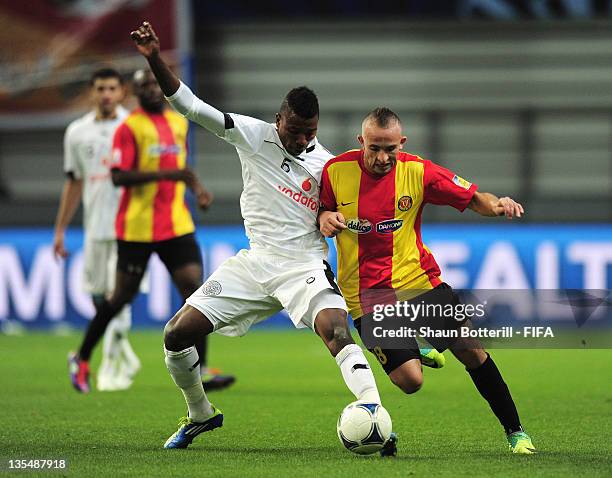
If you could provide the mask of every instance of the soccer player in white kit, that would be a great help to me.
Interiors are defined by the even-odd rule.
[[[96,307],[114,288],[117,255],[115,236],[115,220],[120,192],[112,183],[110,173],[112,142],[115,131],[129,113],[120,104],[124,95],[123,79],[115,69],[103,68],[94,72],[90,81],[91,95],[96,108],[73,122],[67,128],[64,139],[64,171],[67,175],[56,220],[54,239],[54,252],[57,257],[68,257],[64,242],[65,230],[73,217],[82,198],[84,211],[84,267],[83,288],[91,294]],[[98,372],[97,389],[106,391],[127,389],[131,385],[133,377],[140,368],[140,362],[129,343],[127,335],[131,325],[131,310],[128,304],[109,325],[104,337],[103,358]],[[71,375],[75,388],[82,392],[88,392],[88,381],[78,380],[78,366]],[[69,366],[74,362],[69,357]]]
[[[250,248],[225,261],[191,297],[165,327],[164,342],[167,367],[175,383],[182,391],[188,406],[188,416],[180,420],[178,429],[165,443],[164,448],[186,448],[199,433],[223,426],[222,412],[210,403],[203,389],[197,369],[198,355],[194,346],[199,337],[213,332],[233,336],[245,335],[250,326],[285,308],[296,327],[310,327],[319,335],[340,367],[345,383],[358,400],[380,403],[380,398],[372,372],[362,350],[352,339],[347,322],[347,307],[326,260],[327,248],[316,222],[319,205],[319,182],[323,166],[333,155],[317,142],[318,104],[315,94],[306,87],[295,88],[288,93],[273,124],[241,115],[223,113],[199,99],[171,71],[161,57],[159,41],[150,24],[146,22],[131,35],[139,51],[147,60],[168,100],[176,110],[236,147],[241,162],[244,187],[240,202]]]

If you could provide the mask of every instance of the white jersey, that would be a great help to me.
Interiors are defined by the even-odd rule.
[[[217,127],[211,120],[219,112],[197,98],[184,84],[169,100],[172,105],[181,113],[211,130],[221,138],[236,147],[241,163],[244,188],[240,200],[241,211],[251,248],[264,250],[293,257],[297,254],[311,254],[325,259],[327,250],[325,241],[317,225],[320,180],[324,164],[334,156],[314,139],[299,157],[294,157],[285,150],[278,135],[275,125],[250,117],[234,114],[224,114],[222,126]]]
[[[284,148],[277,133],[276,126],[250,117],[230,113],[226,122],[225,135],[221,137],[236,147],[241,162],[244,187],[240,199],[241,212],[244,219],[246,232],[252,248],[263,247],[272,251],[295,255],[296,252],[317,254],[322,256],[326,253],[325,242],[320,232],[316,221],[319,208],[319,188],[322,171],[325,163],[334,156],[317,142],[316,138],[299,157],[292,156]]]
[[[84,230],[87,237],[94,240],[110,240],[115,238],[115,220],[120,194],[120,189],[115,187],[111,181],[110,172],[112,142],[115,131],[128,115],[128,111],[120,106],[114,119],[102,120],[96,120],[96,113],[93,111],[74,121],[68,126],[64,138],[64,171],[68,174],[72,174],[75,179],[83,179]]]

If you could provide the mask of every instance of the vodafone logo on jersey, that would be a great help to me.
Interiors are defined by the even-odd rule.
[[[317,213],[319,207],[318,201],[308,196],[301,191],[295,191],[288,187],[278,185],[278,190],[296,202],[309,209]],[[310,189],[312,186],[307,178],[302,185],[303,188],[307,181]]]
[[[302,186],[303,191],[308,192],[312,189],[312,185],[309,178],[307,178],[302,184],[301,188]]]

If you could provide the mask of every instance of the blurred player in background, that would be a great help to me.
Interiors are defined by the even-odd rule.
[[[285,308],[296,327],[309,327],[319,335],[336,361],[347,386],[358,400],[381,403],[372,372],[361,348],[352,341],[346,318],[346,304],[340,293],[329,265],[325,262],[326,244],[316,225],[318,206],[318,182],[324,163],[333,156],[316,140],[319,112],[317,96],[306,87],[295,88],[286,95],[274,124],[241,115],[224,113],[198,99],[171,71],[161,57],[159,41],[150,25],[146,22],[131,35],[141,54],[145,56],[170,102],[178,111],[236,147],[242,165],[244,188],[241,197],[241,209],[251,248],[240,252],[223,263],[200,289],[187,299],[185,306],[167,323],[164,339],[166,364],[173,379],[184,395],[188,408],[188,416],[179,420],[179,428],[165,443],[164,448],[186,448],[198,434],[223,426],[223,413],[210,403],[192,366],[198,362],[197,340],[215,331],[230,336],[244,335],[250,327]]]
[[[119,198],[119,191],[112,183],[110,173],[112,142],[115,131],[129,113],[120,104],[124,96],[123,79],[115,69],[103,68],[94,72],[90,80],[91,94],[95,106],[94,110],[71,123],[67,128],[64,139],[64,171],[67,177],[64,186],[55,225],[54,252],[57,257],[67,258],[68,254],[64,244],[65,230],[72,219],[82,198],[84,211],[84,289],[91,294],[96,309],[100,308],[105,298],[114,289],[116,262],[115,219]],[[127,338],[131,323],[131,309],[127,304],[109,325],[104,336],[102,361],[98,373],[97,386],[99,390],[121,390],[129,387],[135,374],[140,368],[140,363]],[[72,383],[77,386],[77,377]]]
[[[133,111],[118,128],[114,135],[111,171],[113,184],[123,188],[115,223],[118,255],[115,287],[111,296],[100,304],[95,317],[90,324],[78,352],[70,357],[71,377],[78,391],[88,392],[88,363],[93,350],[112,318],[136,296],[151,254],[157,253],[183,298],[189,297],[201,284],[203,275],[201,252],[194,235],[195,227],[185,200],[187,186],[194,193],[199,207],[205,210],[211,204],[212,196],[202,185],[192,170],[187,167],[187,143],[188,121],[176,112],[166,108],[166,101],[151,71],[139,70],[134,74],[133,85],[140,107]],[[223,388],[234,382],[234,377],[204,371],[205,386],[209,389]],[[198,374],[206,365],[206,341],[204,337],[197,345],[200,355]]]
[[[362,319],[366,318],[376,296],[366,299],[372,290],[386,291],[415,291],[411,300],[445,306],[459,304],[458,298],[440,276],[441,272],[432,254],[422,242],[420,229],[422,208],[425,204],[450,205],[461,211],[467,207],[483,216],[522,217],[523,207],[508,197],[498,198],[490,193],[478,192],[476,186],[434,163],[401,151],[406,140],[399,117],[388,108],[377,108],[365,117],[359,138],[362,148],[345,153],[328,162],[322,174],[320,199],[323,209],[319,216],[321,232],[327,237],[337,237],[339,283],[358,331],[362,334]],[[479,392],[488,403],[505,430],[511,450],[515,453],[529,454],[535,451],[530,438],[522,429],[517,410],[509,390],[493,360],[477,339],[458,338],[454,341],[427,339],[440,351],[448,348],[465,367]],[[385,349],[377,346],[372,350],[393,383],[406,393],[414,393],[421,387],[423,378],[416,339],[406,338],[407,346],[403,349]],[[458,328],[461,324],[452,317],[442,328]],[[416,318],[423,326],[428,324],[428,318]]]

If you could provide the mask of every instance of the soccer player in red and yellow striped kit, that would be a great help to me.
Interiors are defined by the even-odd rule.
[[[160,180],[154,180],[133,184],[123,189],[116,221],[117,239],[128,242],[153,243],[172,239],[193,233],[195,229],[193,220],[185,202],[186,181],[165,179],[164,175],[176,174],[187,167],[186,158],[187,154],[185,146],[188,127],[188,121],[173,110],[165,109],[157,114],[152,114],[140,107],[132,112],[118,129],[115,135],[113,148],[115,157],[113,168],[117,171],[117,175],[125,175],[135,172],[161,176]],[[184,179],[189,179],[187,171]]]
[[[501,199],[490,193],[478,192],[476,186],[435,163],[401,151],[406,140],[399,117],[387,108],[377,108],[367,115],[362,124],[361,149],[347,152],[329,161],[322,173],[320,199],[322,210],[319,216],[320,230],[327,237],[336,237],[338,253],[338,281],[358,331],[362,336],[362,321],[370,319],[376,301],[395,301],[404,293],[412,293],[412,300],[445,305],[458,303],[458,297],[442,279],[440,270],[431,252],[423,243],[421,236],[421,214],[425,204],[450,205],[461,211],[469,208],[484,216],[520,217],[524,211],[521,205],[507,197]],[[464,364],[477,389],[486,400],[505,430],[511,450],[515,453],[532,454],[535,450],[528,435],[523,431],[515,405],[508,388],[493,360],[477,339],[460,338],[430,341],[440,352],[447,348]],[[372,348],[373,352],[394,384],[407,393],[414,393],[421,387],[423,379],[418,345],[415,339],[406,338],[406,347],[401,349]],[[449,327],[456,327],[462,324],[452,320]]]
[[[72,360],[78,367],[81,381],[74,386],[81,392],[88,392],[88,362],[92,352],[111,319],[136,296],[151,254],[157,253],[169,272],[175,285],[185,300],[202,284],[202,260],[200,250],[194,235],[194,224],[185,200],[186,187],[191,189],[200,207],[205,210],[212,201],[212,195],[202,186],[194,172],[187,167],[187,142],[188,120],[167,107],[163,94],[151,71],[139,70],[134,75],[134,92],[140,104],[116,130],[113,142],[112,181],[117,186],[122,186],[123,190],[116,218],[117,260],[116,284],[113,293],[103,302],[89,326],[79,350]],[[234,377],[210,373],[206,368],[206,341],[197,344],[205,389],[222,388],[233,383]]]

